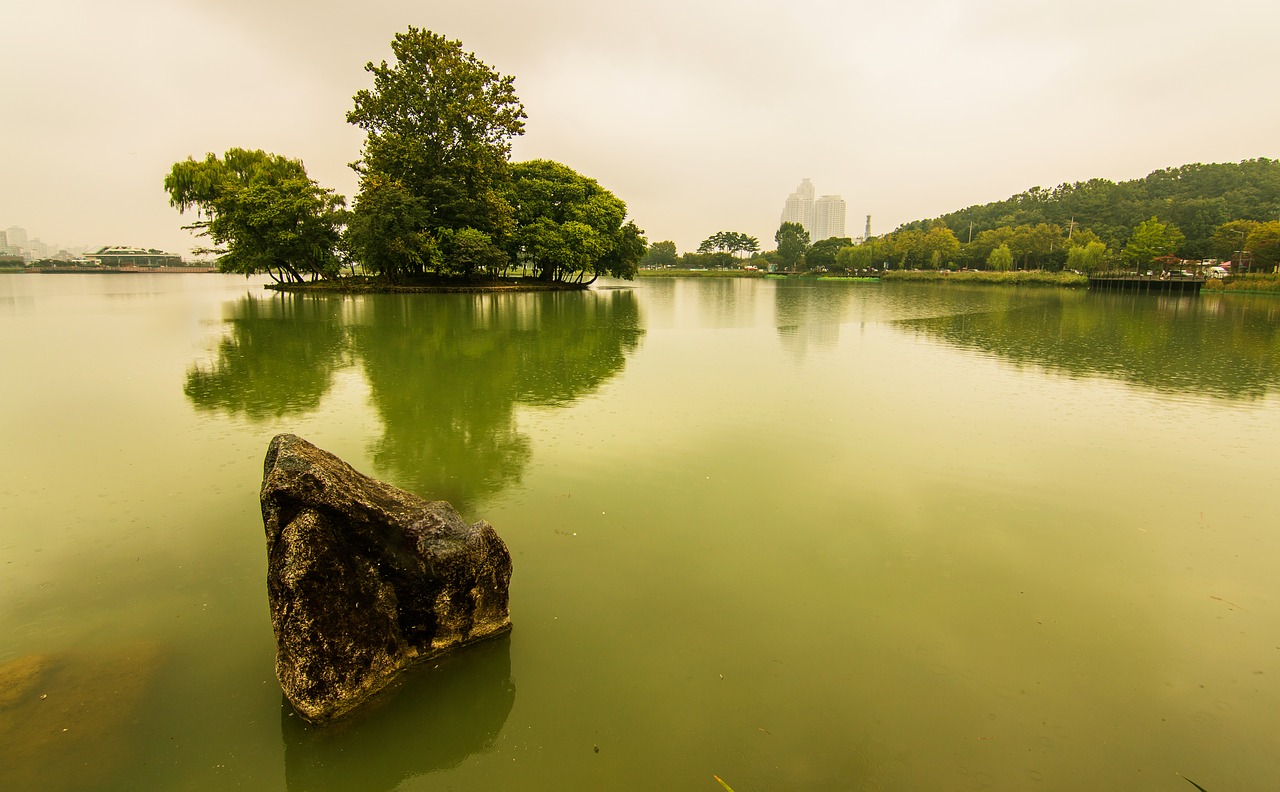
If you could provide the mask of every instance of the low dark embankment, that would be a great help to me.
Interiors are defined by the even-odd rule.
[[[265,288],[285,292],[331,294],[399,293],[459,293],[549,291],[578,291],[588,289],[588,284],[567,283],[526,278],[461,279],[451,278],[415,278],[393,283],[382,277],[368,276],[348,276],[302,283],[267,283]]]

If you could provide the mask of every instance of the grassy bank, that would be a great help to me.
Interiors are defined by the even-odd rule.
[[[1260,293],[1280,293],[1280,274],[1256,274],[1225,280],[1209,280],[1202,289],[1207,292],[1237,292]]]
[[[1011,285],[1042,285],[1062,287],[1085,287],[1089,284],[1086,276],[1069,272],[1019,271],[1001,272],[975,271],[950,272],[944,271],[900,271],[890,270],[881,274],[881,280],[888,281],[973,283],[982,284]]]

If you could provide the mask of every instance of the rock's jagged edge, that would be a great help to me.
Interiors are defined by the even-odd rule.
[[[511,628],[507,601],[512,562],[507,548],[491,525],[483,521],[468,525],[446,501],[428,501],[359,473],[339,458],[289,433],[273,437],[265,458],[261,502],[268,553],[268,596],[277,645],[276,673],[286,697],[302,717],[316,724],[344,716],[388,685],[403,671],[442,652],[504,633]]]

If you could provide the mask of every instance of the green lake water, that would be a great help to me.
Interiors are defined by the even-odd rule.
[[[0,275],[0,788],[52,790],[707,790],[804,790],[1190,790],[1189,778],[1209,791],[1280,789],[1280,298],[1265,296],[1149,297],[1044,289],[749,280],[647,279],[568,294],[280,296],[238,277],[213,275]],[[370,474],[494,524],[512,552],[511,634],[425,665],[351,720],[318,731],[293,717],[274,677],[258,490],[267,443],[276,432],[295,432]]]

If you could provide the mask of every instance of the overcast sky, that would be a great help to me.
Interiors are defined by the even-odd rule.
[[[846,198],[850,236],[859,234],[868,213],[878,234],[911,220],[1006,197],[1025,188],[1100,177],[1124,181],[1166,166],[1280,156],[1280,3],[1257,0],[1073,0],[905,0],[868,2],[817,0],[558,0],[541,4],[508,0],[112,0],[2,0],[0,13],[3,114],[0,129],[0,230],[17,225],[46,242],[74,245],[128,244],[188,254],[194,243],[161,187],[173,162],[234,147],[258,148],[304,160],[311,177],[351,199],[362,134],[344,121],[354,92],[371,84],[363,64],[389,58],[392,35],[412,25],[454,37],[502,73],[512,75],[529,117],[513,158],[554,158],[593,178],[622,198],[651,241],[672,239],[683,252],[718,230],[746,231],[771,247],[784,199],[807,176],[819,192]]]

